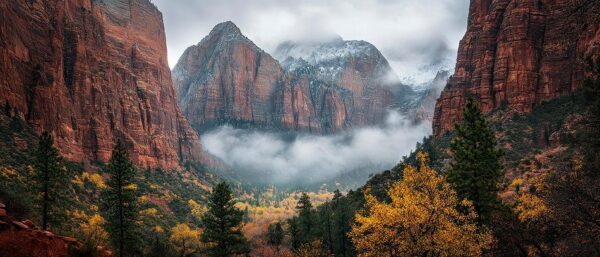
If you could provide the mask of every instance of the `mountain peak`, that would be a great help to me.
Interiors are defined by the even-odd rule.
[[[219,48],[231,47],[239,43],[245,44],[249,46],[257,51],[263,51],[252,42],[252,41],[242,34],[241,30],[231,21],[226,21],[216,25],[210,32],[198,45],[204,44],[210,42]]]
[[[241,35],[242,34],[240,29],[231,21],[226,21],[218,24],[211,30],[210,34],[216,33],[225,34],[237,34]]]

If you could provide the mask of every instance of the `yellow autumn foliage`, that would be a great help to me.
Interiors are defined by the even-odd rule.
[[[523,222],[537,220],[548,212],[548,209],[544,201],[539,197],[535,195],[527,193],[525,193],[520,195],[519,194],[516,205],[514,209],[518,215],[519,220]]]
[[[323,250],[323,244],[321,241],[317,240],[315,241],[314,241],[309,244],[304,244],[296,250],[293,252],[292,256],[295,257],[325,257],[329,256]]]
[[[200,238],[201,234],[200,230],[191,228],[186,224],[178,224],[171,229],[171,234],[169,239],[173,244],[178,252],[182,256],[187,256],[200,250],[201,246]]]
[[[95,188],[101,190],[106,188],[105,180],[104,179],[100,174],[96,173],[86,172],[84,172],[80,175],[76,175],[72,181],[73,183],[83,189],[85,181],[86,182],[88,182],[94,185]]]
[[[160,214],[159,214],[157,209],[155,208],[149,208],[139,211],[140,216],[143,218],[160,218]]]
[[[481,256],[483,250],[489,248],[493,240],[491,233],[478,227],[476,223],[477,216],[471,203],[466,200],[460,201],[456,193],[446,181],[431,168],[427,165],[428,161],[426,154],[419,152],[420,169],[408,165],[404,170],[403,179],[393,184],[388,190],[388,194],[391,199],[389,203],[377,200],[373,195],[366,195],[366,207],[365,211],[356,215],[356,221],[349,234],[359,256],[364,257],[419,256]],[[458,209],[465,210],[467,214],[458,211]]]
[[[105,221],[103,217],[98,214],[93,214],[92,216],[88,216],[86,222],[80,224],[80,230],[85,241],[89,244],[97,246],[98,245],[106,245],[108,238],[108,233],[104,230]],[[82,215],[80,212],[78,215]]]
[[[192,199],[191,199],[189,200],[188,201],[188,205],[191,211],[192,216],[198,219],[201,219],[204,214],[208,210],[207,206],[203,205],[201,205]]]

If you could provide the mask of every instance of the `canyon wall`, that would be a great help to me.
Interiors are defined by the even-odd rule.
[[[279,47],[275,54],[290,58],[285,60],[277,60],[254,44],[251,40],[244,36],[236,25],[231,22],[224,22],[216,26],[202,41],[186,50],[173,70],[173,77],[180,105],[185,115],[196,130],[202,132],[226,123],[241,127],[264,128],[278,130],[290,130],[317,133],[332,133],[349,128],[373,125],[383,122],[388,110],[395,107],[394,87],[410,91],[410,87],[403,85],[389,85],[388,78],[392,71],[387,61],[375,47],[365,41],[344,41],[340,38],[334,41],[323,43],[317,46],[310,46],[311,56],[316,57],[317,61],[298,57],[293,54],[302,51],[302,46],[289,42]]]
[[[569,94],[580,87],[585,77],[586,66],[589,58],[598,59],[600,55],[600,0],[472,0],[470,6],[467,31],[460,43],[454,75],[449,80],[436,104],[433,125],[434,135],[439,136],[452,129],[454,122],[461,119],[463,105],[469,96],[478,100],[483,111],[487,113],[497,108],[509,108],[522,112],[530,112],[534,106],[550,99]]]
[[[96,160],[107,161],[116,140],[121,139],[128,148],[132,159],[138,166],[171,168],[178,167],[183,160],[201,161],[203,157],[198,136],[191,128],[178,107],[166,57],[167,53],[162,15],[149,0],[12,0],[0,2],[0,91],[0,103],[10,106],[38,132],[50,131],[60,152],[69,160],[78,161]]]

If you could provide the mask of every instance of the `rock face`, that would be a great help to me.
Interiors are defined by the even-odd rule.
[[[437,102],[433,124],[434,134],[438,136],[452,129],[453,123],[461,118],[462,108],[468,96],[478,99],[484,112],[506,107],[522,112],[530,112],[533,106],[547,100],[568,94],[580,87],[584,78],[587,59],[600,57],[600,1],[594,0],[471,0],[467,32],[460,43],[455,71]]]
[[[173,70],[173,80],[178,93],[179,102],[184,114],[196,130],[203,131],[225,123],[275,129],[287,129],[317,133],[331,133],[347,128],[374,124],[383,120],[386,113],[386,109],[393,106],[395,98],[391,88],[386,87],[386,80],[391,71],[388,63],[378,50],[369,43],[361,41],[344,41],[340,39],[318,45],[307,46],[288,42],[280,46],[275,54],[283,65],[244,36],[232,22],[225,22],[218,25],[198,44],[187,49]]]
[[[424,88],[423,92],[420,92],[421,96],[416,99],[420,99],[414,109],[413,107],[414,113],[414,119],[421,121],[427,121],[431,122],[433,119],[436,102],[448,80],[451,72],[443,70],[437,73],[435,77],[426,88]]]
[[[288,41],[279,45],[274,54],[287,72],[297,78],[306,78],[312,102],[318,113],[326,114],[321,117],[324,125],[332,124],[333,129],[337,130],[352,127],[358,127],[380,123],[384,119],[388,109],[395,108],[405,102],[399,101],[404,94],[397,95],[401,97],[396,99],[396,94],[404,90],[412,91],[409,87],[399,83],[388,62],[376,47],[366,41],[344,41],[340,36],[331,40],[323,42],[301,43]],[[326,97],[329,93],[336,96],[331,98]],[[342,115],[329,115],[338,113]]]
[[[22,221],[16,221],[13,217],[6,215],[5,206],[0,203],[0,256],[21,257],[69,257],[69,248],[79,248],[83,246],[80,242],[73,238],[55,235],[51,232],[41,230],[28,220]],[[109,257],[113,256],[110,251],[100,248],[96,251],[94,256]]]
[[[41,0],[0,1],[0,91],[0,103],[7,103],[38,132],[46,130],[51,132],[60,151],[67,159],[75,161],[92,160],[108,161],[116,139],[122,139],[130,151],[131,158],[137,165],[168,168],[177,167],[182,160],[200,161],[202,157],[198,136],[190,127],[178,107],[167,62],[165,36],[161,14],[149,0],[96,0],[92,1],[64,0],[49,1]]]

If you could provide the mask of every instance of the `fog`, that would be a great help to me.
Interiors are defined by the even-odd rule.
[[[202,135],[203,144],[208,152],[223,160],[227,164],[233,167],[235,173],[244,179],[253,179],[257,182],[270,183],[278,185],[292,183],[296,184],[322,182],[351,173],[355,176],[357,168],[361,168],[362,180],[366,180],[368,174],[380,171],[381,167],[390,168],[413,149],[417,141],[430,134],[430,124],[424,124],[414,125],[397,112],[390,112],[384,125],[377,127],[369,127],[356,129],[333,135],[302,135],[292,136],[271,132],[263,132],[233,128],[226,125]]]

